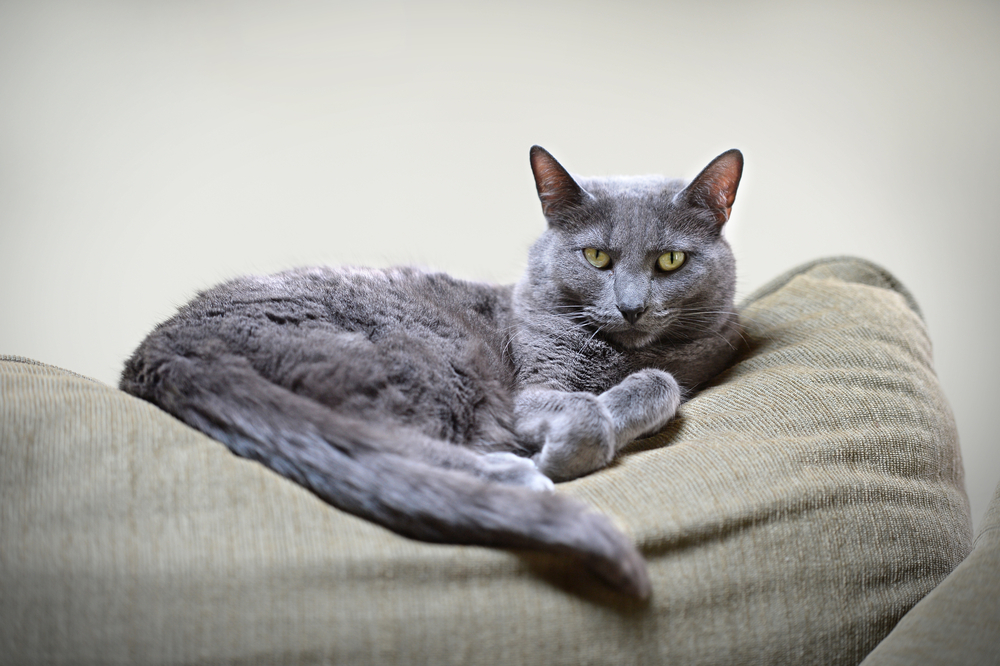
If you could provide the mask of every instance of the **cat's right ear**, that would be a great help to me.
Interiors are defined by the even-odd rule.
[[[542,205],[543,213],[550,222],[560,214],[578,206],[583,203],[587,196],[586,191],[581,188],[572,177],[552,155],[539,145],[533,145],[530,150],[530,161],[538,195]]]

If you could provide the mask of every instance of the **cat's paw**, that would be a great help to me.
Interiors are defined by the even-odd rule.
[[[510,452],[490,452],[482,455],[488,470],[488,478],[498,482],[523,486],[538,492],[554,492],[554,482],[540,471],[532,459],[523,457]]]
[[[681,400],[681,390],[676,380],[670,373],[658,369],[646,368],[630,375],[617,385],[601,394],[598,399],[608,410],[612,417],[618,440],[618,449],[638,437],[655,433],[665,426],[675,416]]]
[[[555,481],[569,480],[589,473],[606,466],[614,456],[616,448],[615,430],[609,410],[592,394],[551,391],[540,391],[520,397],[516,410],[518,435],[541,448],[532,458],[540,471]]]

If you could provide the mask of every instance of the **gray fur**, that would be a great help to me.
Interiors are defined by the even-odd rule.
[[[734,260],[721,232],[730,211],[743,163],[738,151],[722,154],[689,185],[657,177],[573,179],[544,149],[532,148],[532,167],[549,227],[531,250],[528,271],[515,287],[478,284],[413,269],[312,268],[236,279],[204,292],[150,334],[125,365],[120,388],[153,403],[227,445],[236,454],[254,459],[311,490],[330,504],[412,538],[440,542],[548,550],[574,555],[618,589],[639,598],[651,590],[643,561],[633,544],[604,517],[553,490],[551,483],[602,469],[629,441],[660,429],[672,418],[683,397],[723,369],[735,352],[740,331],[733,306]],[[655,269],[656,258],[668,249],[687,252],[687,262],[671,274]],[[600,248],[611,257],[610,270],[597,270],[582,256],[582,248]]]

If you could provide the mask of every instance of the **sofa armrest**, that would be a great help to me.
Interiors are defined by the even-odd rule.
[[[917,663],[926,666],[961,664],[968,666],[1000,664],[1000,485],[998,485],[987,511],[982,528],[974,543],[973,551],[947,578],[907,613],[893,630],[863,662],[861,666],[910,666]]]

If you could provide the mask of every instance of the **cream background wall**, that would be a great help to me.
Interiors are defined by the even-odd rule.
[[[524,266],[526,248],[543,226],[528,167],[527,148],[538,142],[578,174],[657,173],[691,177],[720,151],[739,146],[747,160],[745,175],[728,233],[738,255],[743,295],[790,266],[821,256],[847,253],[870,258],[895,272],[920,300],[934,340],[938,369],[959,423],[975,522],[979,521],[1000,475],[1000,452],[994,423],[1000,362],[995,267],[1000,229],[1000,5],[993,2],[438,2],[233,2],[0,0],[0,351],[33,357],[114,384],[122,362],[146,331],[199,289],[236,274],[310,263],[423,264],[475,279],[513,281]]]

